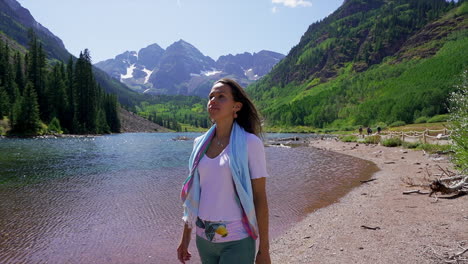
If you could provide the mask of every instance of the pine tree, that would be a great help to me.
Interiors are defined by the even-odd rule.
[[[15,67],[15,81],[18,87],[20,92],[22,93],[25,85],[25,80],[24,73],[23,69],[21,56],[19,52],[16,52],[15,57],[14,63]]]
[[[48,107],[47,98],[45,88],[45,68],[46,64],[45,59],[45,55],[42,49],[42,46],[39,42],[32,28],[28,33],[30,38],[29,47],[29,53],[27,67],[27,78],[32,84],[34,89],[37,94],[38,102],[41,116],[45,120],[46,110]]]
[[[41,122],[39,116],[39,108],[37,100],[37,95],[31,82],[28,82],[26,85],[23,97],[20,101],[18,112],[13,129],[14,132],[17,133],[30,135],[34,135],[39,133],[41,128]]]
[[[74,132],[83,133],[96,133],[97,131],[96,123],[97,119],[97,87],[93,75],[90,55],[88,50],[86,48],[80,55],[75,65],[75,71],[73,82],[73,88],[75,92],[76,98],[75,118],[80,130]]]
[[[58,117],[59,120],[64,120],[68,119],[66,115],[68,107],[68,101],[67,97],[65,84],[64,79],[65,77],[61,69],[64,66],[60,63],[54,66],[52,71],[49,75],[48,89],[48,96],[49,106],[48,110],[49,114],[48,119],[50,120],[54,117]]]
[[[8,95],[10,102],[14,101],[14,92],[16,84],[15,84],[14,80],[14,76],[11,63],[10,62],[10,51],[9,47],[5,42],[3,49],[4,50],[0,53],[2,58],[0,59],[2,66],[0,66],[0,85],[3,85]]]
[[[105,111],[101,109],[99,109],[97,114],[96,131],[99,135],[100,134],[110,133],[110,128],[107,122]]]
[[[3,116],[8,116],[10,111],[10,102],[8,94],[2,85],[1,87],[0,85],[0,120],[1,120],[5,117]]]
[[[77,133],[73,128],[74,112],[76,108],[76,98],[75,93],[73,89],[73,80],[74,70],[73,59],[71,55],[65,69],[63,64],[61,71],[63,76],[65,76],[64,81],[66,93],[67,102],[65,103],[66,107],[64,116],[60,120],[63,128],[69,131]]]
[[[110,128],[110,131],[114,133],[118,133],[120,132],[121,124],[120,119],[118,114],[118,110],[117,97],[114,95],[107,94],[109,95],[105,95],[104,102],[104,108],[106,116],[107,122]]]

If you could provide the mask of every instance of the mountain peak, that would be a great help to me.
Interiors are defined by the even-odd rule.
[[[156,43],[152,43],[154,44],[151,44],[144,48],[143,48],[139,50],[146,49],[163,49]]]
[[[197,50],[198,52],[198,49],[196,48],[191,44],[181,39],[180,40],[175,42],[168,47],[167,46],[167,50],[174,49],[174,48],[178,49],[193,50]]]

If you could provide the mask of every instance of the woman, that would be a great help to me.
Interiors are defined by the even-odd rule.
[[[189,163],[190,173],[183,186],[181,195],[184,207],[184,228],[182,238],[177,251],[179,260],[183,263],[191,258],[191,254],[188,250],[192,228],[196,226],[196,242],[202,263],[270,263],[269,246],[269,234],[268,209],[265,184],[267,176],[263,143],[258,137],[261,132],[260,119],[254,106],[242,88],[233,80],[225,78],[215,82],[210,92],[207,107],[210,118],[215,124],[203,135],[195,139],[194,146]],[[255,241],[259,237],[259,245],[258,252],[255,256],[256,247]]]

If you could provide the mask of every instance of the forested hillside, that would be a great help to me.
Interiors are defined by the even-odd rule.
[[[89,55],[86,49],[75,62],[71,56],[67,63],[58,60],[48,61],[41,43],[31,29],[29,47],[25,54],[10,48],[9,44],[14,41],[4,42],[0,40],[0,120],[7,120],[11,128],[9,134],[20,135],[34,135],[46,133],[74,133],[78,134],[93,133],[107,133],[120,131],[120,122],[117,111],[118,105],[116,96],[106,93],[95,80]],[[0,131],[2,134],[7,131]]]
[[[271,73],[255,84],[250,86],[248,90],[260,107],[268,125],[304,125],[316,127],[343,127],[359,125],[372,125],[378,122],[389,124],[396,121],[410,123],[421,117],[447,113],[448,97],[463,70],[468,66],[468,25],[467,21],[468,3],[462,0],[457,3],[440,0],[347,0],[338,10],[323,20],[311,25],[301,39],[300,43],[291,50],[287,57],[276,66]]]

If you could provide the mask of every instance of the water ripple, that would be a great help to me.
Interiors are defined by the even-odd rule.
[[[182,135],[195,138],[196,133],[182,134],[125,134],[92,138],[50,139],[26,139],[4,140],[0,143],[0,194],[0,263],[175,263],[175,249],[180,237],[182,208],[179,198],[180,187],[188,172],[187,161],[193,141],[172,141],[175,136]],[[301,147],[297,148],[266,148],[269,175],[268,190],[273,237],[279,235],[307,214],[338,199],[360,180],[367,177],[375,170],[375,166],[363,160],[310,148]]]

